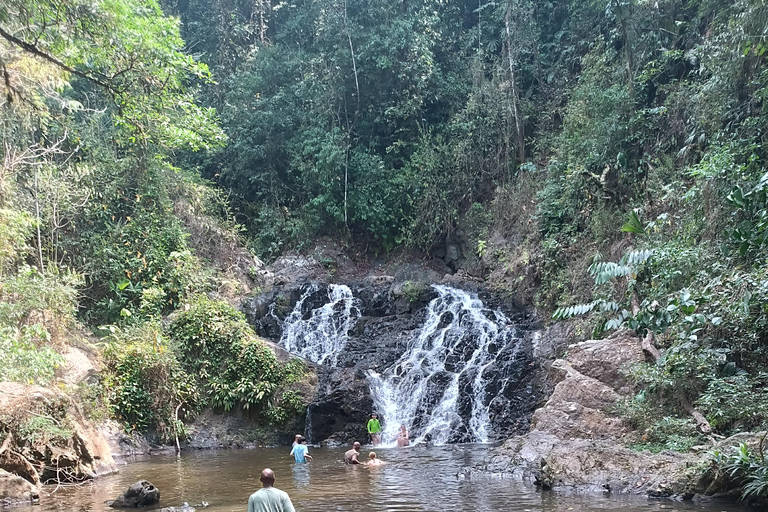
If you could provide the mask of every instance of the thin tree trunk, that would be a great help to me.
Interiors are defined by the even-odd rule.
[[[523,162],[525,158],[525,141],[524,124],[520,107],[520,97],[515,69],[515,60],[512,37],[511,24],[511,1],[505,13],[505,23],[507,54],[509,63],[510,79],[512,94],[512,106],[513,114],[516,130],[516,135],[517,157],[519,162]]]
[[[45,275],[45,270],[42,249],[42,241],[40,225],[41,221],[39,201],[38,176],[37,168],[35,168],[34,181],[34,195],[35,199],[36,221],[36,226],[38,249],[38,253],[40,269],[41,274]]]

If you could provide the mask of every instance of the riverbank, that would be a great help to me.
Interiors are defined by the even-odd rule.
[[[685,453],[669,450],[653,453],[652,446],[645,444],[647,436],[619,416],[619,403],[636,392],[629,374],[634,365],[644,364],[645,358],[640,339],[629,331],[620,331],[605,339],[587,341],[570,345],[564,358],[553,361],[550,368],[550,377],[555,386],[546,404],[534,412],[530,431],[523,435],[513,436],[496,449],[481,463],[467,470],[468,475],[489,475],[528,481],[543,489],[570,490],[595,494],[604,493],[634,494],[678,500],[733,502],[740,498],[743,483],[727,475],[713,463],[719,454],[730,454],[742,443],[756,449],[762,434],[741,434],[698,446]],[[764,502],[752,502],[758,507]]]

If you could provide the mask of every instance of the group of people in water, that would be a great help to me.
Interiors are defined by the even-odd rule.
[[[367,431],[370,438],[372,446],[378,446],[381,442],[381,426],[377,413],[372,413],[367,425]],[[397,446],[400,447],[408,446],[410,443],[408,431],[405,424],[401,424],[397,434]]]
[[[270,468],[265,468],[259,476],[263,487],[250,496],[248,502],[248,512],[295,512],[294,507],[287,493],[274,487],[275,477],[274,473]],[[374,451],[369,451],[368,460],[364,462],[359,460],[360,455],[361,443],[355,440],[351,449],[344,452],[344,463],[348,465],[360,465],[377,466],[385,464]],[[296,463],[303,463],[314,460],[309,453],[306,437],[301,434],[296,434],[290,454],[294,458]],[[367,424],[367,431],[373,447],[381,444],[381,424],[376,413],[372,413]],[[410,445],[408,430],[405,425],[401,424],[396,439],[398,448]]]
[[[364,464],[374,466],[385,464],[379,459],[374,451],[369,452],[367,461],[362,463],[359,459],[361,443],[355,440],[352,448],[345,453],[343,461],[347,464]],[[301,434],[296,434],[290,455],[294,457],[296,463],[304,463],[308,461],[312,461],[307,444],[307,439]],[[381,424],[376,413],[372,413],[366,427],[371,441],[371,445],[375,447],[381,443]],[[410,443],[408,431],[405,424],[401,424],[397,436],[397,446],[400,447],[408,446]]]

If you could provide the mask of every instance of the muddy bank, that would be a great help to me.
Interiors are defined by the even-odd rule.
[[[36,488],[48,482],[79,482],[115,472],[116,468],[108,443],[98,430],[84,417],[78,405],[65,394],[58,391],[37,386],[2,381],[0,385],[0,430],[3,440],[0,446],[0,468],[22,478]],[[3,474],[3,500],[10,502],[15,500],[28,501],[30,489],[18,480]]]

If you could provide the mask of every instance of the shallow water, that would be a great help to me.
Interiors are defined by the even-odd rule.
[[[156,508],[180,505],[184,501],[194,504],[206,501],[210,503],[205,512],[246,512],[248,496],[260,487],[259,474],[264,467],[271,467],[276,473],[276,487],[288,492],[298,512],[355,511],[422,511],[513,512],[664,511],[736,512],[744,509],[730,505],[708,505],[646,499],[642,497],[578,495],[550,492],[538,492],[534,486],[519,481],[488,478],[470,480],[457,477],[458,469],[481,460],[490,447],[482,445],[451,445],[439,447],[377,448],[377,454],[388,464],[378,467],[346,466],[341,462],[344,449],[309,448],[315,460],[308,464],[295,464],[289,454],[290,448],[188,452],[178,459],[173,455],[156,456],[122,466],[119,473],[73,488],[45,488],[38,506],[13,508],[14,512],[97,512],[111,510],[103,502],[115,497],[138,479],[147,479],[161,490],[161,502]]]

